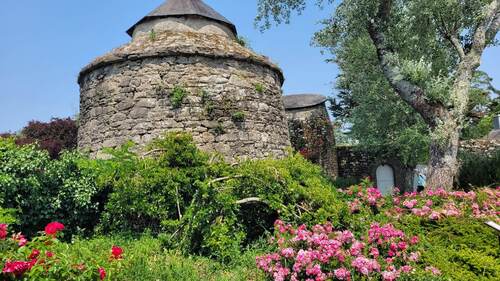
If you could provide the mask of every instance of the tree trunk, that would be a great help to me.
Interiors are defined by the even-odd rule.
[[[433,138],[430,145],[430,158],[428,166],[426,189],[434,190],[440,188],[448,190],[452,189],[455,177],[458,173],[459,165],[457,158],[459,143],[459,127],[455,125],[455,128],[447,128],[454,131],[446,141],[438,138]]]
[[[488,42],[494,39],[500,26],[500,0],[493,0],[482,10],[484,19],[476,26],[470,50],[466,50],[460,45],[455,33],[449,38],[453,46],[457,49],[457,53],[460,58],[460,62],[454,74],[454,83],[448,102],[429,103],[424,90],[417,85],[408,80],[403,79],[403,75],[399,67],[393,63],[391,56],[395,53],[389,46],[384,33],[388,25],[393,0],[381,0],[377,16],[368,23],[368,32],[377,50],[380,65],[385,76],[393,88],[404,101],[415,109],[422,117],[432,131],[431,135],[430,156],[426,183],[427,189],[435,189],[440,188],[451,189],[459,168],[457,157],[460,133],[469,100],[469,90],[474,71],[479,67],[482,54]]]

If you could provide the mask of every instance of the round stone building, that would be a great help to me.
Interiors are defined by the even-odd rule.
[[[142,146],[167,131],[178,131],[189,132],[202,150],[219,152],[229,160],[240,158],[261,158],[269,156],[282,157],[290,144],[281,88],[284,81],[282,71],[266,57],[257,54],[238,43],[236,27],[229,21],[200,0],[169,0],[129,29],[128,34],[133,38],[130,42],[93,61],[81,71],[78,80],[81,90],[78,146],[96,156],[105,147],[116,147],[130,140]]]
[[[296,94],[284,96],[284,104],[288,121],[291,141],[291,145],[305,157],[314,163],[320,165],[327,174],[334,178],[338,176],[338,168],[334,129],[330,120],[326,106],[327,98],[318,94]]]

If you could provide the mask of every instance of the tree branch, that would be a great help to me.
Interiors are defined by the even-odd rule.
[[[460,60],[464,60],[466,55],[463,47],[461,43],[458,38],[458,37],[449,35],[451,36],[447,38],[454,47],[456,50],[460,58]]]
[[[239,205],[250,203],[263,202],[260,198],[256,197],[251,197],[249,198],[248,198],[236,201],[235,203]]]
[[[453,24],[452,30],[448,30],[445,22],[441,14],[438,15],[435,16],[440,19],[439,20],[441,26],[437,26],[438,30],[444,38],[450,42],[451,44],[456,50],[458,54],[461,61],[465,59],[466,54],[461,42],[460,41],[457,34],[458,26],[457,28],[457,23]]]
[[[391,57],[395,55],[392,50],[388,47],[387,41],[383,32],[387,24],[392,6],[392,0],[381,0],[377,17],[369,22],[368,28],[368,32],[377,50],[378,59],[385,77],[396,92],[402,99],[419,113],[430,127],[437,127],[439,117],[443,116],[445,110],[441,105],[429,103],[425,98],[424,92],[421,88],[407,80],[405,80],[403,75],[397,66],[393,64]]]
[[[488,41],[493,41],[495,38],[500,28],[500,11],[497,5],[497,13],[490,26],[487,31],[486,36]]]
[[[483,11],[483,15],[484,19],[477,27],[474,33],[472,47],[468,55],[477,58],[481,56],[486,46],[488,40],[493,40],[497,33],[500,25],[500,0],[493,0],[490,4],[485,7]],[[479,59],[475,59],[475,64],[480,64]]]

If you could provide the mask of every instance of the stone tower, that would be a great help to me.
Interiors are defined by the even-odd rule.
[[[334,178],[338,176],[338,171],[337,154],[335,144],[334,130],[329,117],[326,106],[326,97],[316,94],[297,94],[284,96],[284,103],[289,125],[290,134],[292,145],[296,150],[301,152],[306,158],[317,164],[321,165],[326,173]]]
[[[169,0],[142,19],[126,32],[133,38],[130,42],[93,61],[81,71],[78,80],[81,90],[79,140],[77,145],[97,156],[103,147],[115,147],[129,140],[142,145],[168,131],[182,131],[191,133],[201,149],[220,152],[229,160],[240,158],[261,158],[269,156],[282,157],[290,144],[281,88],[284,78],[281,70],[266,57],[257,54],[238,43],[236,27],[228,20],[200,0]]]

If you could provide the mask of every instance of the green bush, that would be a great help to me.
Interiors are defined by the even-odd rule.
[[[482,153],[482,154],[471,152],[462,151],[459,156],[461,167],[459,172],[458,185],[460,188],[468,190],[474,187],[485,186],[490,186],[495,187],[500,185],[500,149],[497,149],[490,153]]]
[[[17,222],[16,214],[15,210],[11,209],[4,209],[0,207],[0,223],[8,224],[12,224],[16,222]]]
[[[147,153],[149,157],[144,157],[130,151],[131,146],[127,145],[121,148],[109,151],[112,159],[106,160],[90,160],[86,165],[93,168],[99,176],[99,183],[103,185],[102,188],[110,190],[109,198],[105,206],[100,229],[105,232],[141,232],[148,228],[155,233],[161,232],[171,224],[175,224],[182,216],[187,205],[191,201],[196,190],[197,181],[202,181],[210,171],[207,164],[209,157],[197,149],[189,135],[177,133],[172,133],[161,139],[156,140],[151,144]]]
[[[192,141],[191,136],[180,133],[171,133],[149,145],[146,158],[130,151],[130,145],[110,151],[112,158],[107,160],[90,160],[87,165],[97,172],[101,188],[110,191],[99,229],[104,233],[115,232],[126,232],[139,233],[147,229],[156,234],[162,233],[162,239],[165,245],[182,249],[184,253],[197,254],[214,257],[227,262],[241,251],[242,246],[251,244],[272,229],[273,221],[279,217],[298,223],[310,223],[323,222],[327,220],[338,221],[346,207],[336,196],[331,184],[327,178],[323,176],[321,169],[305,160],[300,155],[294,155],[282,160],[273,160],[245,161],[237,165],[229,165],[214,155],[209,155],[198,150]]]
[[[93,172],[79,168],[78,163],[85,157],[73,152],[62,153],[59,160],[52,160],[47,152],[39,150],[33,145],[17,146],[12,139],[0,139],[0,207],[16,210],[19,221],[19,228],[29,235],[33,234],[50,221],[58,220],[64,223],[71,233],[90,233],[99,217],[99,201],[100,191],[95,183]]]
[[[428,224],[424,224],[419,231],[424,239],[426,246],[422,256],[424,261],[432,264],[441,270],[444,276],[453,280],[500,280],[500,262],[499,240],[498,235],[495,231],[477,219],[459,219],[451,218],[436,223]]]

